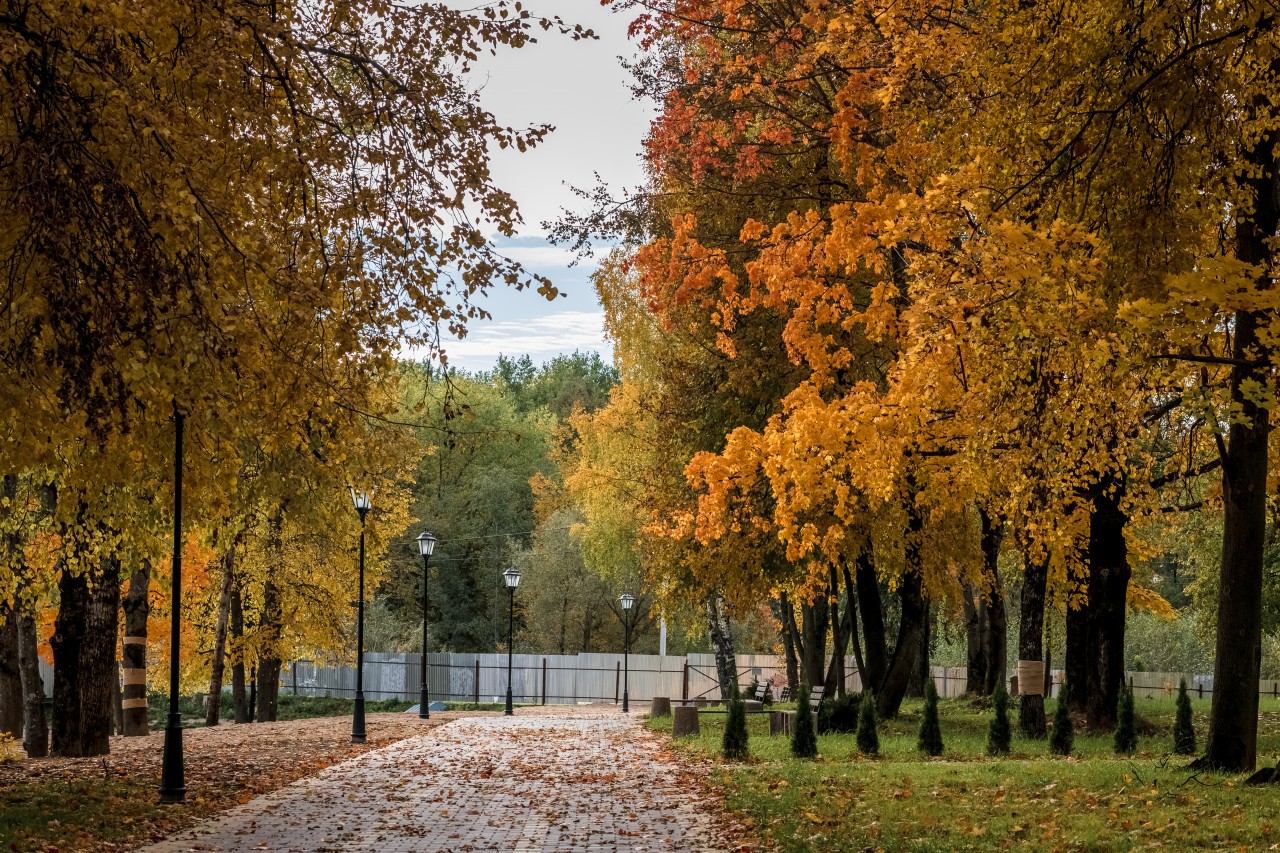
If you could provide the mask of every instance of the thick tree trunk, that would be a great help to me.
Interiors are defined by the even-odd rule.
[[[264,586],[260,654],[258,664],[256,721],[261,722],[276,722],[280,672],[282,663],[279,648],[282,626],[281,601],[278,586],[269,579]]]
[[[795,623],[793,606],[785,591],[780,593],[778,604],[778,613],[782,628],[782,636],[788,685],[792,694],[796,694],[799,688],[799,662],[797,649],[798,633]]]
[[[1019,660],[1044,661],[1043,644],[1043,630],[1045,599],[1047,579],[1047,560],[1036,560],[1024,555],[1024,578],[1021,593],[1021,608],[1019,630]],[[1047,730],[1044,699],[1043,695],[1027,695],[1020,684],[1019,713],[1019,725],[1024,735],[1033,738],[1043,738]]]
[[[37,629],[34,618],[29,614],[24,613],[19,618],[18,626],[19,652],[19,663],[22,685],[24,708],[23,746],[29,758],[37,758],[49,755],[49,732],[45,714],[44,685],[39,666]]]
[[[1109,493],[1104,489],[1094,500],[1091,517],[1089,550],[1090,578],[1089,634],[1093,653],[1088,658],[1087,699],[1085,709],[1088,726],[1092,729],[1110,731],[1115,729],[1119,690],[1124,678],[1124,649],[1128,584],[1131,576],[1124,533],[1128,518],[1120,508],[1123,486],[1116,485]],[[1108,477],[1103,485],[1111,485]]]
[[[23,696],[21,674],[19,666],[19,654],[18,615],[8,606],[0,606],[0,732],[7,733],[15,739],[21,738],[23,733]]]
[[[801,618],[802,650],[801,659],[803,681],[813,687],[825,685],[826,643],[828,624],[828,604],[825,595],[818,595],[812,603],[801,603]]]
[[[233,543],[222,556],[221,561],[222,572],[216,621],[213,653],[211,661],[211,672],[209,692],[209,701],[206,717],[206,726],[217,726],[220,722],[220,701],[222,693],[225,669],[227,636],[229,624],[231,598],[234,584],[234,562],[235,544]]]
[[[864,640],[865,668],[863,672],[864,690],[879,691],[884,681],[887,669],[888,649],[879,585],[876,574],[869,540],[857,559],[855,575],[857,598]]]
[[[146,649],[148,627],[150,567],[149,561],[143,560],[130,577],[127,591],[123,603],[125,627],[122,649],[123,695],[122,700],[123,722],[123,735],[128,736],[145,736],[149,731],[147,714]]]
[[[246,680],[245,657],[243,641],[244,625],[240,588],[238,583],[233,583],[230,606],[230,627],[232,642],[231,654],[232,658],[232,689],[235,723],[249,723],[249,708],[246,696]]]
[[[80,674],[80,753],[87,756],[109,754],[109,738],[113,730],[114,710],[114,696],[118,686],[117,676],[118,670],[115,639],[118,635],[120,604],[120,562],[114,557],[102,560],[100,572],[93,582],[86,613],[85,640],[81,647]]]
[[[1230,388],[1232,402],[1241,407],[1228,428],[1223,469],[1223,542],[1219,590],[1214,687],[1204,763],[1219,769],[1239,772],[1253,769],[1256,762],[1259,675],[1261,651],[1261,610],[1268,468],[1269,411],[1249,388],[1272,389],[1271,353],[1258,332],[1269,325],[1273,315],[1264,311],[1239,311],[1234,315]],[[1243,179],[1254,200],[1252,212],[1243,206],[1237,215],[1235,254],[1240,261],[1258,265],[1263,271],[1257,281],[1257,289],[1271,289],[1274,272],[1274,237],[1280,229],[1280,165],[1276,158],[1280,134],[1272,129],[1255,142],[1245,158],[1253,169]],[[1275,110],[1263,95],[1250,106],[1260,114],[1271,115]],[[1271,73],[1280,72],[1280,62],[1272,62]]]
[[[55,629],[50,641],[54,660],[52,751],[57,756],[74,757],[83,755],[81,712],[81,650],[84,643],[89,603],[89,590],[85,576],[73,574],[63,567],[59,575],[59,606],[55,621]]]
[[[718,679],[722,697],[727,698],[732,697],[737,689],[737,668],[730,623],[718,595],[711,595],[706,602],[710,637],[715,655]]]
[[[916,562],[909,560],[907,573],[900,579],[898,592],[901,606],[899,629],[893,655],[883,680],[876,692],[876,709],[881,719],[889,719],[897,716],[902,701],[911,683],[919,675],[918,662],[921,652],[921,644],[926,641],[927,603],[922,593],[921,583]]]

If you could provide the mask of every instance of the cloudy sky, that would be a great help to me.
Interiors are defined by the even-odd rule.
[[[546,122],[556,128],[543,144],[523,154],[511,150],[494,152],[494,182],[517,198],[525,223],[516,239],[497,241],[506,254],[552,280],[564,295],[550,304],[536,293],[495,288],[486,304],[494,319],[473,325],[468,337],[447,347],[451,364],[471,371],[490,368],[499,354],[514,356],[529,354],[536,363],[573,351],[599,351],[608,359],[611,351],[601,332],[602,316],[589,282],[590,262],[571,267],[571,252],[547,243],[542,223],[558,218],[563,208],[579,209],[581,205],[568,188],[594,186],[596,173],[613,188],[635,187],[643,177],[638,154],[653,111],[653,105],[633,102],[618,56],[632,56],[635,47],[626,39],[627,18],[613,14],[596,0],[525,0],[523,6],[535,15],[555,16],[591,28],[599,38],[577,42],[548,33],[539,34],[538,43],[483,59],[474,78],[484,104],[504,126],[519,128]]]

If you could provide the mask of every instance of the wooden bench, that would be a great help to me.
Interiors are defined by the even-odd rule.
[[[816,714],[825,695],[825,690],[824,686],[820,685],[812,688],[810,694],[809,703],[812,711]]]

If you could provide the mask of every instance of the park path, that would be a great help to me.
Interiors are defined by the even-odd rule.
[[[694,853],[728,850],[718,804],[667,751],[664,741],[617,711],[573,711],[462,719],[337,765],[250,802],[147,848],[143,853],[179,853],[225,851],[432,853],[482,851],[581,853],[671,851]]]

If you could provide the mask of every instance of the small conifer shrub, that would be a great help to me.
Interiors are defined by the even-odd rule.
[[[727,719],[723,737],[723,751],[725,759],[740,761],[744,760],[749,756],[745,703],[741,696],[735,696],[729,704]]]
[[[878,756],[879,746],[877,727],[877,719],[874,696],[869,690],[862,694],[859,711],[859,721],[856,740],[859,751],[868,756]]]
[[[918,738],[918,750],[930,756],[938,756],[942,754],[944,748],[940,728],[938,712],[938,695],[933,678],[929,677],[925,683],[925,699],[922,720]]]
[[[1196,735],[1193,724],[1191,704],[1186,682],[1184,677],[1180,682],[1176,706],[1176,714],[1174,730],[1174,753],[1181,755],[1191,755],[1196,753],[1197,749]]]
[[[1132,689],[1126,684],[1122,683],[1117,706],[1117,724],[1114,734],[1113,745],[1114,751],[1118,754],[1130,754],[1136,751],[1137,745],[1137,736],[1135,728],[1134,709],[1134,699]]]
[[[818,755],[816,726],[813,713],[808,701],[810,690],[808,684],[802,683],[797,704],[797,708],[791,742],[791,750],[793,755],[798,758],[814,758]]]
[[[1003,683],[997,685],[996,691],[993,697],[994,714],[989,727],[987,749],[989,756],[1008,755],[1011,745],[1011,730],[1008,711],[1009,697]]]
[[[1050,751],[1054,754],[1067,756],[1072,752],[1074,735],[1073,724],[1069,711],[1068,692],[1068,687],[1064,684],[1059,694],[1057,707],[1054,719],[1054,726],[1050,741]]]

